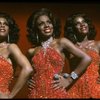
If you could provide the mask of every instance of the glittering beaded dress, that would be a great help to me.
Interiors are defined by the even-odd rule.
[[[35,89],[34,87],[31,91],[30,89],[29,98],[66,98],[66,90],[62,91],[59,89],[55,91],[54,90],[52,87],[51,81],[52,82],[53,82],[53,78],[55,74],[60,73],[62,70],[63,65],[64,67],[64,62],[59,53],[52,48],[48,47],[45,52],[43,48],[42,47],[38,53],[36,53],[32,60],[33,61],[36,72],[32,78],[35,82]]]
[[[99,75],[98,70],[99,72],[100,57],[96,51],[92,50],[87,50],[87,54],[92,58],[92,63],[90,64],[85,72],[77,81],[72,87],[69,91],[67,91],[69,96],[67,97],[72,98],[100,98],[100,84],[97,83],[97,79]]]
[[[10,93],[9,86],[10,83],[12,79],[13,73],[12,65],[2,56],[0,56],[0,92],[3,93]]]

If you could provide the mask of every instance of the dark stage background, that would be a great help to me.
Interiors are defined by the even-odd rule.
[[[97,33],[96,40],[100,40],[100,4],[94,3],[96,4],[91,3],[93,4],[79,3],[60,3],[62,2],[58,3],[40,3],[28,2],[30,3],[26,2],[15,2],[17,3],[9,2],[10,3],[4,2],[6,3],[2,2],[4,3],[0,3],[0,11],[3,11],[8,13],[9,14],[13,16],[20,28],[20,41],[19,39],[18,45],[24,54],[26,54],[27,50],[31,47],[31,45],[28,41],[26,37],[27,32],[26,29],[26,22],[29,16],[34,10],[44,7],[48,8],[52,11],[53,11],[55,15],[59,16],[61,18],[62,26],[62,32],[61,36],[63,36],[63,29],[65,18],[71,14],[77,12],[81,12],[85,13],[92,19],[97,31]],[[23,88],[21,90],[15,97],[16,98],[27,98],[28,88],[26,83]],[[67,64],[64,68],[65,70],[65,72],[69,72],[70,70],[68,66],[67,68]],[[20,68],[18,67],[16,72],[16,76],[17,76],[18,76],[20,72]],[[17,79],[17,77],[16,77],[13,82],[12,83],[11,89],[12,88]]]

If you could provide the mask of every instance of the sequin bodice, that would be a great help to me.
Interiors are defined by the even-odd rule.
[[[72,87],[71,90],[70,88],[68,92],[69,96],[67,97],[72,98],[100,98],[100,84],[97,83],[97,78],[100,77],[99,73],[97,72],[99,72],[100,64],[100,57],[98,53],[97,51],[96,53],[96,51],[92,49],[88,49],[86,52],[92,59],[92,61],[90,65],[88,66],[86,70],[83,74]]]
[[[0,92],[9,92],[9,84],[12,78],[13,72],[12,66],[4,57],[0,56]]]
[[[94,72],[95,70],[95,73],[98,73],[100,62],[100,57],[98,53],[94,50],[87,50],[87,54],[92,58],[92,62],[91,63],[88,67],[87,69],[90,69],[89,72],[90,70]],[[91,74],[93,74],[92,72]]]
[[[55,53],[55,50],[51,48],[49,48],[46,50],[46,54],[45,55],[43,50],[42,50],[33,57],[35,58],[32,59],[35,66],[34,66],[38,73],[39,74],[40,73],[41,75],[41,71],[47,72],[45,71],[50,72],[48,71],[54,72],[51,74],[55,74],[61,72],[62,68],[64,64],[63,60],[59,54],[58,55],[57,50]]]
[[[35,80],[35,87],[36,85],[35,89],[31,90],[30,95],[29,97],[32,98],[63,98],[67,95],[65,95],[65,91],[62,92],[62,91],[58,89],[59,90],[55,91],[51,88],[51,82],[53,82],[54,73],[55,74],[60,73],[62,70],[63,65],[64,67],[64,62],[62,58],[59,53],[52,48],[48,48],[47,47],[46,52],[45,54],[44,49],[42,49],[33,57],[32,61],[33,61],[36,72],[36,73],[33,77],[34,82]]]

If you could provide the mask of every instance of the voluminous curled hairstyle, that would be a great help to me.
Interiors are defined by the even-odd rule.
[[[66,23],[65,21],[64,32],[64,37],[68,38],[70,40],[75,44],[75,43],[80,42],[83,40],[81,38],[80,41],[78,39],[80,38],[78,36],[80,35],[78,35],[76,36],[77,31],[76,30],[74,20],[76,17],[80,17],[84,18],[86,23],[88,24],[89,28],[89,32],[87,34],[87,38],[90,40],[94,40],[96,35],[96,31],[94,25],[92,23],[91,19],[86,16],[86,14],[82,13],[77,13],[73,14],[67,18]]]
[[[38,40],[37,35],[38,37],[38,33],[37,24],[36,23],[38,18],[43,15],[45,15],[49,17],[53,25],[54,30],[53,33],[53,37],[58,38],[59,37],[61,32],[60,27],[60,20],[59,19],[54,17],[50,10],[49,10],[46,8],[42,8],[38,10],[37,10],[31,14],[31,15],[28,19],[27,24],[27,28],[28,34],[27,35],[28,39],[32,44],[39,45],[40,44],[40,40]]]
[[[4,12],[0,12],[0,17],[5,18],[7,20],[9,28],[9,35],[8,33],[9,37],[9,41],[7,42],[12,43],[17,43],[19,38],[19,36],[18,31],[19,33],[19,28],[17,24],[16,25],[15,21],[11,16]]]

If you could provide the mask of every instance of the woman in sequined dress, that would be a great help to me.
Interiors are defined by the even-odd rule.
[[[16,44],[19,36],[18,31],[19,33],[19,29],[13,18],[6,13],[4,12],[0,12],[0,98],[12,98],[17,94],[24,84],[33,70],[31,66],[31,65],[27,59],[22,53],[19,48]],[[18,79],[14,85],[14,86],[11,91],[10,91],[9,87],[12,79],[14,75],[15,63],[17,68],[17,63],[22,68],[19,76]]]
[[[80,75],[86,68],[90,63],[92,59],[79,49],[74,46],[68,39],[63,38],[59,38],[60,34],[60,27],[59,20],[55,18],[54,17],[52,13],[48,9],[44,8],[41,9],[37,10],[34,12],[32,14],[29,18],[27,22],[27,24],[28,38],[33,45],[35,47],[30,48],[28,51],[28,52],[30,56],[31,62],[35,71],[33,74],[32,79],[34,86],[35,87],[31,88],[30,87],[29,98],[67,98],[67,94],[65,88],[69,86],[73,83],[73,79],[72,78],[78,78]],[[80,59],[80,61],[75,70],[71,73],[72,79],[69,74],[67,79],[64,78],[62,72],[64,64],[65,57],[63,51],[64,50],[71,52],[74,55]],[[56,81],[58,84],[59,85],[56,85]],[[59,83],[60,81],[61,83],[60,85]]]
[[[74,85],[68,92],[69,92],[69,97],[74,98],[96,98],[100,98],[100,55],[99,57],[100,51],[100,41],[96,41],[94,40],[96,35],[96,31],[94,26],[92,22],[91,23],[91,19],[86,16],[85,14],[81,13],[78,13],[74,14],[68,17],[68,19],[66,21],[64,33],[64,36],[70,40],[79,48],[88,54],[92,59],[92,60],[91,64],[90,64],[85,72],[78,80]],[[77,66],[78,61],[75,56],[74,56],[69,53],[67,53],[69,58],[70,65],[73,71],[75,68],[75,66]],[[77,97],[77,94],[79,94],[79,96]]]

